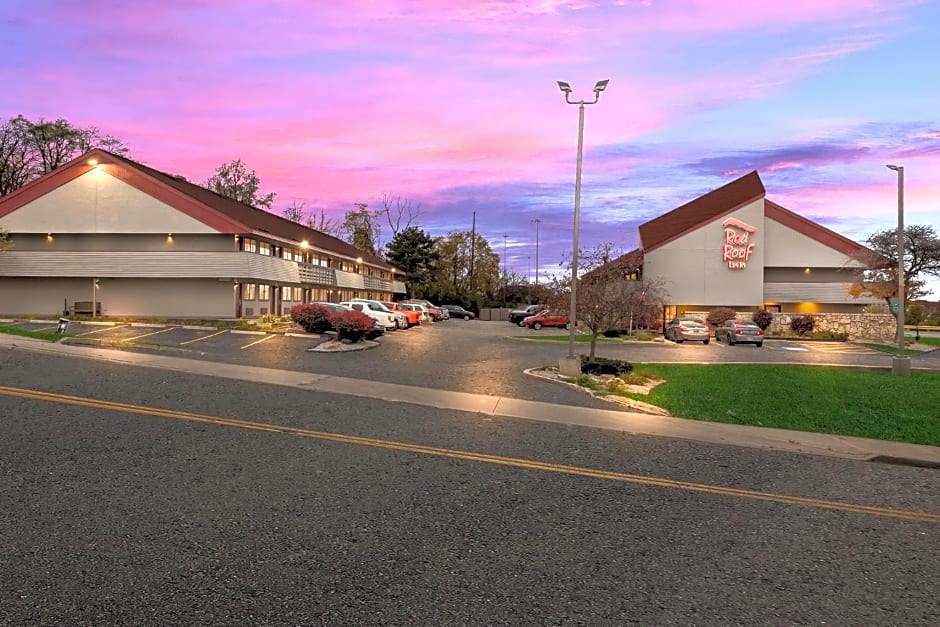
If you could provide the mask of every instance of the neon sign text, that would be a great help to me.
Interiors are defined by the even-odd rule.
[[[730,270],[741,270],[746,269],[749,260],[755,248],[755,244],[749,241],[750,236],[756,232],[756,228],[734,218],[728,218],[722,224],[724,231],[724,241],[722,247],[722,259]]]

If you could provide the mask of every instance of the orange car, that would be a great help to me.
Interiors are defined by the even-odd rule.
[[[408,325],[409,327],[421,324],[421,312],[404,308],[399,305],[399,303],[391,302],[382,302],[390,310],[402,313],[408,317]]]

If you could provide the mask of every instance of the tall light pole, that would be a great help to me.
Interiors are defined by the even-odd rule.
[[[584,108],[588,104],[594,104],[598,102],[600,93],[606,89],[610,80],[602,80],[597,82],[593,90],[595,100],[588,102],[584,100],[574,101],[570,99],[572,88],[568,83],[560,81],[556,84],[565,95],[566,103],[579,105],[579,120],[574,208],[570,298],[568,355],[560,360],[559,368],[562,373],[568,376],[576,376],[581,373],[580,364],[580,358],[574,355],[574,342],[577,319],[577,292],[578,270],[580,206],[582,164],[583,154]]]
[[[536,246],[535,251],[535,283],[537,287],[539,278],[539,226],[542,220],[538,218],[532,220],[536,226],[536,237],[535,242]]]
[[[904,333],[905,315],[904,241],[904,221],[903,217],[904,205],[904,166],[886,165],[890,169],[897,172],[898,188],[897,194],[898,212],[897,251],[898,251],[897,284],[898,295],[897,300],[897,355],[892,358],[892,371],[894,375],[906,376],[910,375],[910,359],[905,353]]]
[[[508,235],[503,234],[504,243],[503,266],[503,300],[505,301],[508,294],[508,271],[506,251]]]

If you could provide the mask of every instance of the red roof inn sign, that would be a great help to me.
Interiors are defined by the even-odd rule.
[[[734,218],[728,218],[722,224],[724,231],[724,242],[722,248],[722,259],[730,270],[745,270],[756,244],[749,242],[749,237],[756,232],[756,228]]]

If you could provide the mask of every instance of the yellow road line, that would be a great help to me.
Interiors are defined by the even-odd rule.
[[[80,337],[102,332],[107,331],[114,330],[122,327],[127,325],[119,325],[117,326],[105,326],[98,329],[75,335],[75,337]]]
[[[220,335],[227,332],[227,330],[222,330],[211,334],[186,341],[180,343],[180,345],[184,345],[189,344]]]
[[[174,330],[175,327],[169,327],[161,330],[132,337],[122,339],[121,341],[127,342],[139,339]]]
[[[277,336],[271,333],[271,335],[267,335],[255,341],[240,347],[240,349],[244,349],[269,340]]]
[[[291,435],[313,439],[470,461],[548,472],[617,481],[628,483],[779,503],[922,522],[940,523],[940,514],[876,507],[759,491],[679,481],[663,478],[600,470],[588,468],[411,444],[401,442],[311,430],[272,424],[247,421],[119,403],[10,387],[0,386],[0,395],[81,406],[181,420]]]

